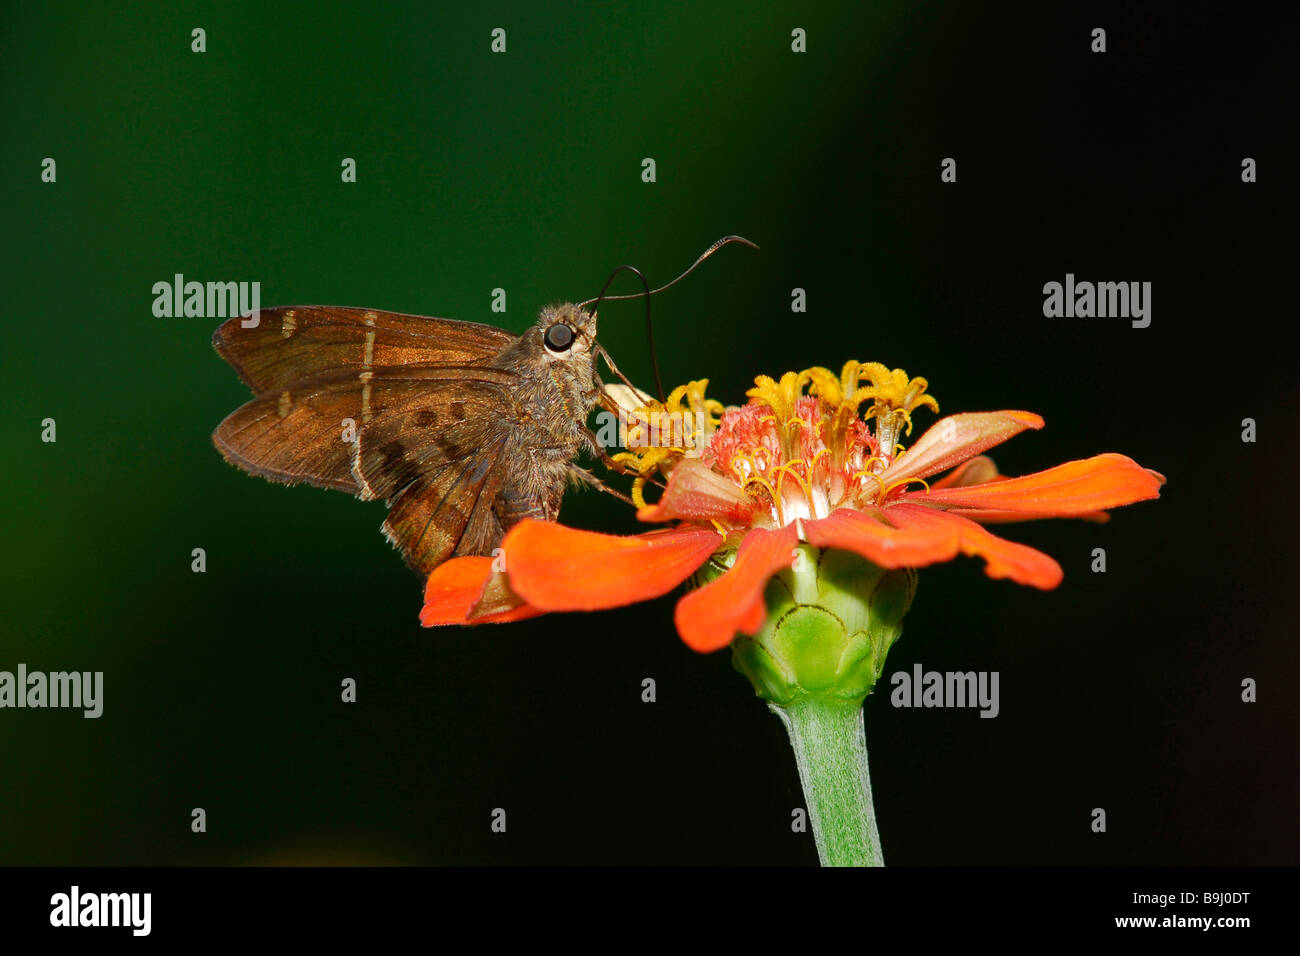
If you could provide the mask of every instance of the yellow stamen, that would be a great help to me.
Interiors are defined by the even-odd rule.
[[[648,480],[647,476],[639,476],[634,479],[631,491],[631,496],[635,505],[639,509],[645,509],[648,505],[643,495],[644,488]]]
[[[811,489],[808,482],[799,474],[795,467],[797,465],[807,465],[801,460],[780,465],[773,472],[783,478],[787,474],[791,475],[800,485],[805,495],[810,506],[813,498]],[[777,488],[780,489],[781,478],[778,478]]]
[[[741,470],[736,467],[738,461],[747,465],[747,469],[743,474],[746,477],[757,474],[766,469],[759,466],[755,459],[753,451],[742,449],[734,454],[728,464],[729,470],[738,475],[742,474]]]
[[[918,482],[925,486],[926,491],[929,492],[929,485],[925,480],[917,477],[907,478],[891,483],[881,494],[880,497],[882,499],[888,496],[890,492],[896,488],[915,482]]]
[[[678,459],[693,455],[698,456],[711,438],[724,410],[722,403],[704,397],[708,379],[701,379],[676,387],[663,403],[651,401],[631,413],[625,440],[629,450],[613,456],[614,460],[626,463],[631,471],[647,477],[656,471],[665,471]],[[679,421],[683,423],[680,438],[682,444],[664,444],[665,436],[661,431],[656,446],[643,446],[649,436],[655,433],[654,422]],[[667,439],[679,438],[675,426]]]
[[[881,492],[883,493],[884,487],[882,479],[876,474],[864,469],[857,472],[852,476],[854,481],[860,478],[865,479],[874,479],[877,483]],[[878,494],[878,497],[883,497],[883,494]]]
[[[910,378],[903,369],[891,370],[879,363],[869,363],[861,367],[861,373],[872,383],[868,391],[873,402],[864,418],[876,418],[876,437],[880,448],[895,450],[899,433],[910,434],[912,428],[911,413],[921,407],[927,407],[938,413],[938,404],[932,395],[925,394],[928,384],[925,378]]]
[[[746,392],[747,396],[772,408],[780,421],[794,417],[795,404],[802,390],[803,383],[799,374],[792,371],[784,373],[779,383],[768,376],[761,375],[755,378],[755,386]]]
[[[756,475],[745,479],[742,483],[742,489],[747,490],[750,484],[758,484],[767,491],[769,497],[777,511],[778,521],[781,525],[785,524],[781,500],[779,495],[767,479],[761,476]]]

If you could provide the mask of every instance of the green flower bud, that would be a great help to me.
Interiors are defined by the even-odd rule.
[[[888,650],[901,634],[901,621],[912,602],[917,582],[913,569],[884,569],[851,552],[800,545],[793,554],[791,567],[774,576],[765,590],[767,616],[762,630],[753,637],[740,635],[732,642],[734,667],[749,678],[759,696],[781,707],[810,697],[861,704],[882,675]],[[722,567],[728,563],[724,556],[719,556]]]

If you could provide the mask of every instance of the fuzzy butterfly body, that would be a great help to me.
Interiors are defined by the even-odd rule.
[[[413,569],[424,575],[453,556],[490,554],[510,527],[524,518],[555,520],[570,477],[586,475],[572,463],[587,439],[586,420],[600,398],[602,385],[595,369],[596,316],[573,304],[544,308],[535,324],[520,336],[484,324],[355,308],[308,306],[263,309],[251,328],[242,317],[229,319],[213,335],[213,345],[256,396],[229,416],[214,431],[213,443],[228,461],[255,475],[286,484],[304,483],[347,491],[363,499],[383,499],[390,509],[382,528]]]

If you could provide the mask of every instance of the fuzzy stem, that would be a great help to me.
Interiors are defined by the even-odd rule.
[[[792,745],[821,864],[825,866],[884,866],[870,786],[862,701],[848,702],[816,697],[804,697],[785,705],[768,704],[786,726]]]

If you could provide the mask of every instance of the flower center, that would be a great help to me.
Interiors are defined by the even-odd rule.
[[[771,521],[780,527],[800,518],[822,518],[838,508],[880,503],[899,486],[885,487],[879,476],[902,450],[898,438],[911,432],[911,412],[924,405],[937,411],[937,401],[926,393],[927,381],[876,363],[848,363],[838,378],[822,367],[783,375],[780,381],[760,376],[748,394],[752,401],[744,407],[725,411],[703,459],[740,484],[750,495],[768,506]],[[870,399],[866,413],[859,418],[859,408]],[[874,435],[866,422],[875,418]]]
[[[785,526],[801,518],[824,518],[839,507],[862,507],[882,502],[902,485],[885,486],[879,476],[902,451],[899,439],[911,433],[911,413],[923,406],[939,411],[924,378],[911,378],[901,369],[890,370],[882,364],[850,361],[838,376],[823,367],[785,373],[779,381],[762,375],[747,393],[750,400],[745,406],[726,408],[704,397],[705,380],[677,388],[663,405],[651,401],[635,415],[648,423],[654,416],[688,411],[707,423],[704,435],[693,435],[695,442],[634,448],[634,429],[629,429],[629,451],[616,456],[638,474],[632,494],[638,506],[644,506],[643,487],[654,473],[668,474],[679,459],[693,456],[736,483],[768,512],[765,524]]]
[[[855,436],[856,448],[842,450],[837,463],[834,449],[825,444],[818,401],[809,395],[795,400],[784,417],[773,406],[759,402],[726,411],[702,460],[738,483],[751,497],[767,506],[773,523],[781,527],[799,518],[823,517],[830,512],[849,486],[842,480],[834,481],[846,462],[861,462],[871,436]]]

